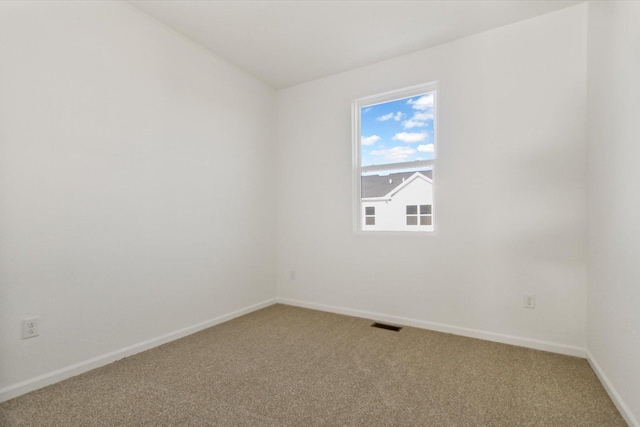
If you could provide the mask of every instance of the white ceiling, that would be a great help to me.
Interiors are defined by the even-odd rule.
[[[576,4],[581,1],[507,1],[299,1],[223,1],[131,0],[130,4],[160,21],[214,53],[277,89],[280,89],[426,48]]]

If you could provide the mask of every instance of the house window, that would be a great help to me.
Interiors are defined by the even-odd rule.
[[[375,225],[375,207],[367,206],[369,207],[365,207],[365,224],[368,225]]]
[[[420,225],[425,225],[429,226],[432,225],[432,206],[430,205],[420,205]]]
[[[436,109],[437,83],[431,83],[358,99],[353,102],[353,195],[354,227],[356,231],[383,231],[430,232],[434,230],[434,170],[436,159]]]
[[[432,225],[432,205],[406,205],[406,225],[411,226],[413,225],[430,226]]]

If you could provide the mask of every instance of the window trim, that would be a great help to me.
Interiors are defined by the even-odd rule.
[[[436,236],[436,225],[434,221],[435,213],[435,197],[436,193],[435,184],[435,166],[438,155],[438,104],[439,92],[438,81],[426,83],[356,99],[352,103],[352,211],[353,234],[399,235],[404,236],[412,235],[431,236]],[[426,93],[434,93],[434,122],[433,126],[434,146],[434,155],[432,160],[428,160],[367,166],[361,166],[361,126],[360,113],[361,109],[370,106],[381,104],[400,99],[413,97]],[[423,167],[430,168],[432,172],[433,190],[433,197],[431,218],[432,222],[432,231],[419,230],[388,231],[378,230],[364,230],[361,200],[361,177],[364,172],[370,172],[396,170]]]

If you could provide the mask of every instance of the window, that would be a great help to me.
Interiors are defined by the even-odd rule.
[[[431,83],[355,100],[353,104],[353,185],[354,201],[353,206],[355,231],[381,231],[430,232],[434,230],[434,170],[436,159],[436,109],[437,83]]]
[[[418,223],[417,206],[413,205],[414,206],[407,206],[406,209],[406,225],[417,225]]]
[[[370,206],[366,206],[368,207],[365,207],[365,224],[368,225],[375,225],[375,207]]]
[[[421,205],[420,208],[420,225],[432,225],[432,206],[430,205]]]
[[[432,225],[432,205],[406,205],[406,225]]]

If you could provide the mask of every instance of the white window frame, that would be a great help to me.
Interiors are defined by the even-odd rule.
[[[356,99],[352,104],[352,162],[353,178],[352,183],[353,205],[352,209],[353,215],[353,230],[355,234],[400,235],[411,235],[432,236],[436,234],[435,209],[435,165],[437,160],[438,144],[437,130],[438,126],[438,81],[427,83]],[[363,167],[361,163],[361,109],[366,107],[385,103],[396,100],[412,97],[427,93],[433,93],[434,101],[433,109],[434,113],[434,123],[433,127],[434,141],[434,153],[433,160],[426,160],[367,166]],[[433,230],[429,231],[422,230],[400,231],[363,230],[361,196],[361,177],[364,172],[386,171],[401,170],[411,168],[430,168],[432,172],[433,197],[431,217]]]

